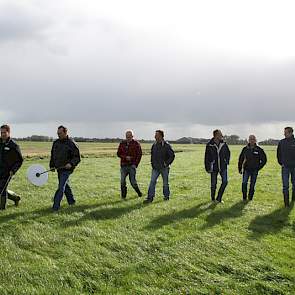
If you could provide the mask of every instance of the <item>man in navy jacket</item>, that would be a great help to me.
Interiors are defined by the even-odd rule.
[[[170,166],[174,160],[175,156],[174,152],[171,146],[168,142],[164,140],[164,133],[162,130],[158,130],[155,132],[155,136],[156,142],[152,145],[151,152],[151,158],[152,172],[151,179],[148,191],[148,195],[144,203],[148,203],[153,201],[155,194],[155,189],[157,180],[160,174],[163,180],[163,190],[164,200],[168,201],[170,197],[169,182],[169,172]]]
[[[293,133],[293,127],[285,127],[284,132],[285,138],[280,141],[277,148],[277,159],[282,168],[282,173],[283,191],[284,201],[285,207],[289,207],[289,180],[291,175],[292,191],[292,202],[295,202],[295,141]]]

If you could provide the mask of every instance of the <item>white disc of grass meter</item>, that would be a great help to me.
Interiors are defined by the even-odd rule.
[[[39,174],[37,173],[42,173],[46,171],[46,170],[43,166],[38,164],[34,164],[29,167],[27,171],[27,177],[29,181],[30,182],[36,186],[41,186],[47,183],[48,179],[48,173],[40,174],[42,175],[38,176]]]

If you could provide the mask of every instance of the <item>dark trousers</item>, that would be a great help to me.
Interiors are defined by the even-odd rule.
[[[52,209],[56,211],[60,208],[60,204],[62,200],[64,194],[65,194],[68,204],[71,205],[75,203],[75,200],[71,189],[69,183],[70,172],[68,171],[58,171],[58,182],[59,180],[58,188],[56,192],[54,197],[54,201]]]
[[[282,178],[283,188],[284,202],[286,207],[289,206],[289,186],[290,178],[291,176],[292,190],[292,201],[295,201],[295,166],[294,168],[286,167],[283,166],[282,169]]]
[[[245,170],[243,173],[242,187],[243,199],[246,200],[247,198],[247,187],[249,179],[250,177],[250,182],[249,195],[248,193],[249,200],[252,200],[255,192],[255,186],[258,174],[258,172],[257,170],[251,171]]]
[[[211,200],[213,201],[215,200],[215,196],[217,184],[217,180],[218,174],[220,174],[222,182],[220,187],[218,193],[216,200],[220,202],[221,202],[223,194],[228,183],[227,169],[224,170],[219,172],[212,172],[211,175]]]
[[[0,205],[0,210],[4,210],[6,208],[6,204],[7,198],[13,200],[15,203],[19,201],[20,197],[15,195],[9,194],[7,193],[7,189],[9,182],[9,176],[1,176],[0,179],[0,192],[2,192],[1,196],[0,197],[1,198]]]
[[[125,165],[127,166],[122,166],[120,171],[121,173],[121,196],[122,198],[126,198],[127,194],[127,190],[126,181],[127,176],[129,175],[129,180],[131,185],[140,197],[141,195],[141,193],[136,180],[136,167],[129,165]]]

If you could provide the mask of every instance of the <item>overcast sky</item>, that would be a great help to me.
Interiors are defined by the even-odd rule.
[[[10,123],[13,128],[13,136],[25,136],[33,134],[55,135],[57,124],[67,124],[73,136],[106,137],[121,137],[126,128],[133,128],[138,138],[152,138],[155,129],[164,128],[168,139],[175,139],[183,136],[210,137],[213,129],[219,127],[227,134],[234,133],[244,137],[251,133],[257,134],[259,139],[282,136],[282,128],[286,125],[295,126],[295,40],[294,36],[295,20],[294,16],[295,6],[294,1],[249,0],[245,1],[181,0],[123,0],[88,1],[84,0],[26,1],[0,0],[0,121]]]

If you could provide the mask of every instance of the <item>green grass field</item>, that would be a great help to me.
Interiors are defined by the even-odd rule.
[[[225,204],[212,205],[210,201],[210,179],[203,167],[204,145],[173,146],[177,153],[170,173],[171,199],[168,203],[162,200],[160,179],[157,188],[157,196],[153,204],[145,205],[129,187],[128,200],[120,201],[119,160],[115,156],[117,144],[80,144],[83,155],[82,162],[70,179],[77,201],[75,207],[68,207],[64,199],[60,213],[51,213],[52,197],[57,186],[56,174],[50,174],[49,183],[40,189],[28,183],[25,176],[26,170],[33,163],[48,165],[49,144],[21,143],[22,148],[27,157],[22,168],[12,181],[9,188],[22,195],[22,201],[17,209],[9,200],[7,210],[0,213],[1,256],[0,273],[0,294],[37,294],[150,294],[295,294],[295,209],[284,209],[281,188],[280,168],[276,162],[275,147],[265,147],[269,162],[259,175],[254,201],[250,203],[241,203],[241,177],[237,171],[237,160],[241,147],[231,146],[232,158],[229,170],[229,183],[224,198]],[[140,187],[146,195],[151,171],[148,155],[144,155],[137,176]],[[148,152],[150,145],[144,145],[144,152]]]

